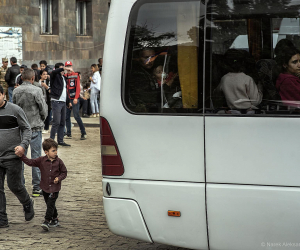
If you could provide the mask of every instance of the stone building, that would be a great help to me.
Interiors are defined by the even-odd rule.
[[[32,63],[37,63],[43,59],[47,61],[49,65],[53,65],[57,62],[64,62],[68,60],[72,60],[75,70],[82,71],[90,70],[90,64],[97,63],[97,59],[103,55],[104,41],[106,26],[110,0],[0,0],[0,51],[2,57],[3,55],[11,57],[15,50],[19,52],[18,60],[19,64],[24,64],[30,67]],[[13,30],[19,30],[19,41],[11,39]]]

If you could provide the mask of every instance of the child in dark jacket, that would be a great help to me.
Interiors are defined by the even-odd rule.
[[[58,219],[58,215],[57,210],[55,204],[58,197],[59,192],[61,188],[61,181],[66,178],[67,174],[67,170],[62,160],[57,156],[57,152],[58,144],[53,139],[49,138],[50,139],[45,139],[42,145],[46,156],[41,157],[34,159],[29,159],[24,155],[19,155],[16,153],[21,159],[23,162],[29,166],[35,166],[39,168],[41,173],[41,179],[40,186],[43,191],[44,200],[47,206],[45,220],[41,226],[44,230],[48,231],[50,227],[55,227],[59,225]]]

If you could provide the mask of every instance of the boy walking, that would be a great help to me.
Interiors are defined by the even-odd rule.
[[[50,138],[43,141],[42,146],[46,156],[41,157],[34,159],[29,159],[23,154],[17,154],[21,159],[24,163],[30,166],[35,166],[39,168],[41,172],[41,179],[40,186],[43,191],[44,198],[47,208],[45,216],[45,220],[41,226],[45,231],[48,231],[50,227],[55,227],[59,225],[58,218],[58,213],[55,204],[58,197],[61,186],[61,181],[65,179],[67,175],[67,170],[63,162],[57,155],[58,143]]]

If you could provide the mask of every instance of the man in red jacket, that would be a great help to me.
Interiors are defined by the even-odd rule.
[[[80,128],[81,132],[81,140],[85,140],[87,136],[86,133],[82,120],[79,114],[80,104],[77,99],[80,97],[80,79],[79,74],[74,72],[72,63],[71,61],[67,61],[66,63],[65,61],[65,68],[67,72],[65,76],[67,80],[67,92],[72,105],[72,106],[74,117],[78,124]],[[68,136],[69,139],[72,136]]]

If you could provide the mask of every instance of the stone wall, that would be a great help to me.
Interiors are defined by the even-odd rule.
[[[11,26],[22,27],[23,31],[23,61],[19,63],[29,66],[34,63],[38,63],[42,59],[46,60],[48,64],[53,65],[58,62],[64,62],[68,60],[72,61],[75,70],[83,73],[90,69],[90,65],[97,62],[98,58],[103,56],[104,41],[108,11],[108,4],[109,0],[94,0],[88,1],[87,16],[87,24],[88,36],[76,36],[76,0],[53,0],[53,11],[58,14],[53,15],[53,35],[41,35],[40,22],[40,15],[39,0],[0,0],[0,26]]]

